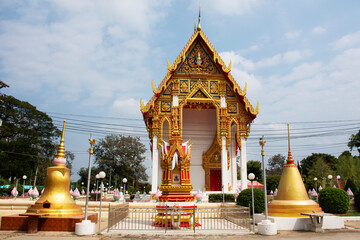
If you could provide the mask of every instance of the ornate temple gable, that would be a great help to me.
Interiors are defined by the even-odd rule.
[[[199,39],[198,40],[194,42],[194,43],[190,49],[189,53],[186,55],[185,59],[178,69],[177,68],[176,73],[197,74],[205,73],[208,74],[221,74],[220,70],[218,68],[214,62],[212,58],[203,45]]]
[[[188,98],[188,94],[192,91],[197,84],[201,83],[206,91],[216,102],[220,102],[220,96],[226,97],[227,105],[227,114],[232,115],[238,114],[242,111],[246,112],[247,118],[250,122],[255,118],[258,113],[258,105],[255,110],[246,97],[246,84],[243,91],[230,73],[231,67],[231,63],[226,66],[204,33],[201,29],[196,29],[172,65],[168,61],[167,71],[166,75],[158,87],[153,86],[154,96],[147,102],[146,106],[140,99],[140,106],[144,119],[151,118],[160,112],[164,113],[171,114],[171,97],[176,94],[179,98],[179,101]],[[206,99],[199,97],[198,99]],[[235,100],[238,103],[234,104]],[[155,110],[156,106],[158,110]]]

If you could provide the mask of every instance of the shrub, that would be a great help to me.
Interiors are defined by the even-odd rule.
[[[354,195],[355,206],[357,210],[358,211],[360,212],[360,191],[359,191],[355,194]]]
[[[223,200],[223,194],[209,194],[209,202],[222,202]],[[227,202],[234,202],[235,200],[234,196],[231,194],[224,194],[224,201]]]
[[[252,214],[252,192],[250,188],[249,188],[240,192],[240,193],[237,199],[237,205],[248,207],[250,206],[250,211]],[[258,189],[254,189],[254,201],[255,213],[262,213],[265,209],[264,191]]]
[[[343,214],[345,213],[349,210],[350,206],[350,198],[347,193],[343,189],[337,188],[333,188],[329,187],[331,188],[325,188],[321,191],[320,192],[318,198],[319,204],[323,211],[327,213],[334,213]]]

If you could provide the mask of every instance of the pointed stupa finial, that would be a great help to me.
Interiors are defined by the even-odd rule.
[[[201,29],[200,21],[201,15],[201,6],[199,3],[199,12],[198,21],[197,30],[200,31]]]
[[[57,153],[56,158],[65,158],[65,147],[64,143],[65,129],[66,120],[64,120],[63,128],[60,142],[60,145],[59,145]]]
[[[287,123],[288,135],[288,155],[287,164],[294,164],[294,162],[291,151],[290,142],[290,134],[289,127],[289,123]]]

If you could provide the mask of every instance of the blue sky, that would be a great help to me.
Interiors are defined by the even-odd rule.
[[[60,127],[62,119],[68,119],[69,129],[66,133],[66,149],[76,153],[75,170],[87,166],[87,152],[90,127],[98,128],[118,124],[112,132],[136,132],[149,147],[139,109],[139,99],[149,100],[152,95],[151,79],[157,86],[166,74],[166,60],[173,62],[193,33],[194,21],[198,16],[199,1],[143,0],[124,1],[58,0],[29,1],[1,0],[0,5],[0,79],[11,86],[1,92],[27,101],[53,116],[56,124]],[[232,60],[232,74],[242,88],[247,81],[247,97],[254,107],[260,101],[260,112],[253,126],[248,143],[248,159],[260,160],[260,152],[257,141],[259,136],[263,134],[269,139],[266,148],[268,156],[280,153],[287,155],[285,122],[291,122],[295,137],[292,141],[293,156],[298,161],[314,152],[324,152],[338,156],[346,147],[349,136],[360,128],[360,34],[359,1],[309,0],[295,1],[231,0],[201,1],[201,27],[226,64]],[[83,122],[87,130],[76,131],[78,120],[91,121],[96,123]],[[98,139],[104,137],[105,132],[99,130],[92,135]],[[320,136],[308,136],[317,132]],[[145,165],[150,166],[148,158]]]

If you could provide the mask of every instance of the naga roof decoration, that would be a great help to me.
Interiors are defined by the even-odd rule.
[[[247,83],[246,83],[243,91],[230,73],[232,64],[231,60],[228,67],[225,64],[202,30],[199,26],[194,32],[172,65],[171,66],[168,59],[167,62],[167,74],[156,89],[155,85],[152,81],[152,87],[154,94],[152,98],[145,104],[140,98],[140,108],[144,116],[152,107],[153,109],[155,102],[162,92],[166,89],[168,82],[173,78],[174,74],[178,72],[186,60],[186,55],[195,41],[199,38],[204,42],[206,47],[210,50],[211,54],[213,55],[211,60],[217,65],[216,68],[220,67],[220,74],[222,70],[222,72],[232,86],[233,91],[239,95],[244,103],[245,109],[255,117],[259,111],[259,101],[255,110],[253,107],[245,96],[246,95]]]

